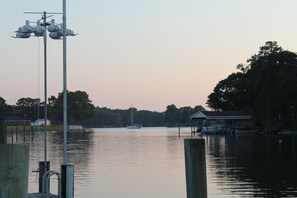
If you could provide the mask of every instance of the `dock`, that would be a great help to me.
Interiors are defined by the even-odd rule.
[[[46,194],[38,193],[29,193],[28,196],[28,198],[47,198],[47,196]],[[51,198],[58,198],[58,196],[56,195],[50,194],[48,197]]]

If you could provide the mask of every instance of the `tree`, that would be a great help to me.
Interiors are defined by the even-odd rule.
[[[170,105],[169,104],[166,108],[165,115],[165,122],[169,125],[173,125],[173,126],[179,123],[178,111],[177,107],[173,104]]]
[[[16,114],[22,117],[23,119],[36,120],[38,116],[38,106],[40,103],[40,99],[35,99],[28,97],[24,98],[21,98],[17,101],[16,106]]]
[[[225,79],[220,81],[216,86],[213,91],[208,97],[207,105],[216,110],[246,110],[254,114],[258,124],[267,128],[272,126],[275,128],[285,125],[296,125],[296,120],[294,116],[297,112],[297,56],[295,52],[285,51],[275,42],[269,41],[264,46],[260,47],[260,51],[247,60],[248,66],[241,64],[236,67],[242,72],[233,73]]]
[[[0,98],[0,117],[4,117],[10,114],[11,112],[12,114],[11,106],[6,104],[6,100],[1,97]]]
[[[68,91],[67,96],[67,113],[68,123],[73,124],[82,124],[85,120],[87,118],[91,118],[93,114],[94,106],[91,102],[87,93],[83,91],[79,91],[71,92]],[[56,119],[61,122],[62,122],[63,118],[63,93],[59,93],[59,94],[56,100],[55,97],[51,97],[51,102],[54,102],[53,109]]]
[[[212,109],[219,110],[236,110],[251,109],[250,105],[249,101],[250,101],[252,97],[251,86],[251,82],[244,73],[237,72],[230,75],[225,79],[220,81],[216,86],[213,91],[208,97],[207,103]]]

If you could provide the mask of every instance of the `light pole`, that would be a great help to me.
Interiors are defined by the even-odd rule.
[[[64,165],[67,165],[68,162],[67,157],[67,42],[66,31],[67,27],[66,18],[66,0],[63,0],[63,12],[62,16],[63,22],[63,139],[64,141],[63,146],[64,144],[63,151],[64,149],[63,161]]]
[[[46,22],[47,14],[62,14],[60,13],[47,13],[46,11],[42,12],[25,12],[25,14],[43,14],[42,18],[37,21],[37,26],[35,27],[31,26],[29,21],[26,21],[26,24],[18,29],[14,38],[30,38],[31,34],[33,34],[38,37],[43,36],[44,38],[44,125],[45,123],[44,132],[44,164],[39,167],[39,192],[42,192],[43,175],[50,170],[49,166],[49,162],[47,162],[47,101],[47,29],[50,33],[49,34],[50,38],[55,39],[61,39],[63,36],[63,114],[64,114],[63,118],[64,128],[63,126],[64,142],[63,140],[64,148],[64,155],[63,164],[67,166],[67,97],[66,76],[66,36],[76,36],[72,30],[66,28],[66,3],[63,3],[63,23],[59,25],[52,19],[51,23]],[[73,165],[69,168],[66,166],[66,170],[71,170],[66,172],[65,179],[69,171],[73,174]],[[44,20],[42,24],[40,24],[40,20]],[[63,177],[63,165],[61,171]],[[67,184],[64,187],[66,190]],[[73,193],[69,193],[72,195],[73,197]],[[65,0],[62,2],[66,2]],[[67,198],[71,196],[67,196]],[[63,187],[62,192],[63,194]]]
[[[62,17],[63,21],[63,148],[64,152],[63,159],[63,165],[61,165],[62,183],[62,197],[69,198],[74,198],[74,167],[73,165],[69,165],[67,159],[67,50],[67,34],[66,29],[67,31],[66,14],[66,0],[63,0],[63,13]]]

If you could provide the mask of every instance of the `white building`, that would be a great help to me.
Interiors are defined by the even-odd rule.
[[[31,122],[31,126],[44,126],[45,124],[45,119],[39,119],[37,120],[33,121],[35,122]],[[47,124],[48,126],[51,125],[51,121],[47,119]]]

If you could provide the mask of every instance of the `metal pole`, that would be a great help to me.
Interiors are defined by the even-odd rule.
[[[44,125],[45,123],[44,130],[44,162],[45,170],[47,170],[47,32],[46,15],[46,11],[44,11],[43,16],[44,34],[44,121],[45,119]]]
[[[64,165],[67,165],[67,63],[66,44],[66,4],[66,0],[63,0],[63,17],[62,15],[63,21],[63,140],[64,138],[63,146],[64,150],[63,161]]]

